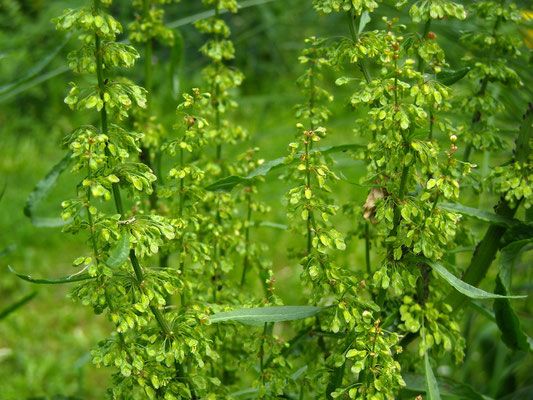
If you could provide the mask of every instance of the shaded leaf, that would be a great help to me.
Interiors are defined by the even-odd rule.
[[[496,322],[502,334],[502,340],[510,349],[514,350],[533,351],[533,340],[522,331],[520,321],[516,313],[512,307],[508,299],[495,299],[493,306]],[[511,286],[511,277],[514,264],[521,250],[528,244],[533,243],[533,239],[527,239],[511,243],[501,250],[500,261],[500,271],[496,279],[495,293],[505,295],[509,295]]]
[[[128,258],[130,250],[130,236],[131,236],[129,232],[125,232],[119,240],[105,263],[109,268],[116,269],[125,263]]]
[[[67,277],[44,279],[34,278],[28,275],[20,274],[13,270],[11,266],[8,266],[9,270],[20,278],[26,281],[38,284],[60,284],[73,282],[86,280],[95,278],[86,273],[77,275],[72,275]]]
[[[35,291],[31,293],[23,297],[23,298],[12,304],[0,311],[0,320],[1,320],[21,307],[34,298],[37,294]]]
[[[455,203],[439,203],[438,206],[443,209],[454,212],[457,212],[463,215],[469,216],[485,222],[488,222],[495,225],[506,227],[510,227],[523,224],[518,220],[475,208],[465,206],[461,204]]]
[[[437,81],[444,85],[448,86],[452,85],[460,80],[465,77],[470,70],[470,67],[466,67],[458,70],[443,70],[436,75]]]
[[[430,265],[434,272],[435,272],[459,292],[468,297],[475,299],[484,299],[507,298],[523,298],[528,296],[511,296],[495,294],[489,293],[478,288],[470,285],[456,277],[447,270],[442,266],[436,262],[426,259],[421,259],[429,265]]]
[[[265,307],[242,309],[218,313],[210,316],[210,321],[213,323],[228,321],[234,321],[249,325],[258,326],[262,326],[266,323],[299,320],[313,316],[327,308],[328,307],[304,306],[278,306],[274,307]]]
[[[478,392],[468,384],[456,381],[448,377],[437,377],[436,379],[438,383],[441,397],[451,397],[472,400],[492,400],[491,398]],[[406,384],[403,390],[419,393],[426,393],[425,380],[425,376],[409,374],[403,374],[403,378]]]

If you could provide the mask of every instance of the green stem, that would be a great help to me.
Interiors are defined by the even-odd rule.
[[[240,286],[243,287],[245,283],[246,274],[249,264],[249,243],[251,216],[251,193],[250,195],[251,188],[247,186],[246,190],[248,191],[246,195],[247,205],[247,215],[245,233],[245,252],[243,262],[243,267],[241,279]]]
[[[368,275],[371,275],[371,268],[370,251],[371,245],[369,231],[369,223],[367,220],[365,223],[365,258],[366,268]]]
[[[356,15],[352,10],[347,13],[348,18],[348,22],[352,39],[355,43],[359,43],[359,32],[360,16]],[[361,58],[357,63],[363,75],[366,82],[369,83],[373,80],[368,69],[366,58]]]

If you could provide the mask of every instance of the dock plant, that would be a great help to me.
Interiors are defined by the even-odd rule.
[[[174,127],[160,123],[154,107],[159,91],[153,83],[153,43],[174,46],[182,37],[164,25],[162,5],[178,2],[169,0],[134,0],[135,20],[129,24],[129,44],[119,40],[123,27],[111,14],[112,0],[93,0],[79,9],[68,9],[53,21],[59,30],[76,32],[80,47],[68,54],[68,65],[76,77],[64,102],[86,120],[61,141],[67,154],[31,195],[25,211],[31,218],[37,202],[49,192],[47,187],[66,167],[78,181],[73,195],[62,202],[63,232],[85,238],[86,248],[71,262],[77,271],[64,279],[38,279],[16,273],[21,278],[34,283],[76,283],[69,296],[106,317],[109,336],[95,344],[90,353],[93,364],[110,370],[109,399],[351,399],[382,400],[410,398],[439,400],[442,393],[487,398],[466,383],[452,380],[445,371],[469,357],[468,332],[475,311],[498,327],[503,342],[513,355],[533,349],[510,299],[517,298],[511,275],[519,253],[531,249],[533,111],[529,103],[522,118],[505,122],[513,136],[511,141],[499,131],[498,114],[507,110],[500,93],[523,86],[521,75],[508,61],[522,58],[522,43],[513,32],[522,17],[517,6],[506,1],[477,1],[467,7],[452,0],[385,1],[367,0],[315,0],[308,5],[322,21],[333,20],[339,34],[328,37],[308,36],[298,59],[300,75],[291,91],[301,91],[287,152],[282,158],[269,157],[251,141],[237,104],[244,76],[236,63],[229,19],[240,8],[236,0],[202,0],[206,10],[193,24],[205,42],[199,49],[205,65],[193,87],[180,93]],[[438,33],[445,24],[458,28],[468,54],[454,58]],[[492,212],[462,204],[471,194],[492,193],[495,199]],[[282,237],[287,266],[278,266],[263,237]],[[142,58],[144,88],[118,74],[124,68],[130,68]],[[508,149],[484,172],[473,162],[480,154]],[[283,194],[272,201],[270,188],[274,170],[282,171]],[[290,297],[277,291],[277,271],[292,284]],[[471,217],[488,226],[479,242],[470,227]],[[345,176],[343,167],[359,166],[359,179]],[[344,107],[349,120],[335,121],[339,107]],[[280,209],[283,223],[268,221]],[[493,301],[493,311],[478,302],[482,299]],[[499,269],[488,272],[500,252]],[[258,229],[276,229],[276,234],[265,236]],[[494,293],[477,287],[485,280]],[[284,304],[286,298],[298,298],[299,304]],[[0,314],[0,319],[13,311],[10,307]]]

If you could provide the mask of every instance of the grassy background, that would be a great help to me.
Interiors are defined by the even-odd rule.
[[[0,321],[0,400],[15,400],[60,394],[79,395],[86,399],[101,399],[109,383],[108,372],[94,368],[88,360],[88,351],[96,342],[109,334],[111,327],[106,320],[67,298],[69,285],[35,287],[14,277],[7,270],[8,263],[20,272],[42,277],[64,276],[72,273],[71,261],[86,251],[83,237],[64,234],[57,228],[36,228],[23,214],[24,201],[34,186],[61,157],[60,142],[62,137],[80,124],[89,123],[87,114],[70,111],[63,102],[70,81],[75,79],[69,71],[40,82],[29,80],[14,91],[4,92],[5,86],[24,77],[64,40],[65,35],[54,30],[50,20],[65,8],[85,3],[80,1],[23,1],[1,0],[0,35],[0,186],[6,184],[6,192],[0,203],[0,252],[9,247],[12,251],[0,258],[0,310],[34,290],[38,291],[37,296],[17,312]],[[227,17],[233,31],[237,57],[235,63],[248,77],[237,94],[240,108],[234,118],[250,132],[250,141],[223,151],[229,158],[253,145],[261,148],[260,156],[268,160],[283,156],[295,132],[292,106],[302,98],[294,82],[302,71],[297,59],[305,37],[347,35],[347,28],[343,16],[319,17],[307,1],[283,0],[248,8],[237,15]],[[512,353],[500,342],[497,327],[477,314],[468,311],[464,328],[469,347],[464,365],[460,368],[444,362],[439,372],[468,382],[487,395],[499,397],[533,382],[532,355]],[[270,244],[278,294],[288,304],[302,304],[299,280],[300,268],[288,255],[291,249],[303,245],[297,234],[262,228],[253,233],[254,239]],[[329,125],[331,136],[323,144],[329,145],[368,140],[351,134],[357,114],[347,105],[348,88],[334,88],[335,73],[329,73],[323,85],[335,91],[334,114]],[[175,121],[175,108],[178,102],[168,90],[170,51],[158,46],[155,50],[154,108],[165,126],[171,127]],[[516,63],[526,85],[523,90],[501,94],[507,109],[496,121],[500,127],[515,131],[528,100],[532,99],[533,82],[527,64]],[[181,90],[202,84],[198,71],[207,62],[196,50],[205,39],[188,23],[179,28],[185,39],[184,67],[181,73]],[[457,39],[464,24],[440,22],[434,28],[453,68],[458,68],[464,52]],[[260,195],[272,208],[268,221],[287,223],[283,198],[288,185],[272,176],[268,183],[260,186]],[[65,173],[39,211],[39,215],[58,216],[61,201],[71,197],[77,179]],[[354,237],[339,262],[355,270],[364,268],[364,254],[362,241]],[[166,21],[177,21],[201,11],[200,1],[182,0],[181,4],[166,6]],[[364,188],[338,183],[333,188],[341,203],[353,202],[361,206],[367,194]],[[67,53],[79,45],[73,36],[37,76],[43,76],[64,67]],[[336,168],[355,182],[364,172],[364,166],[346,156],[338,156]],[[531,294],[531,267],[524,259],[516,270],[514,283],[521,292]],[[497,154],[475,155],[482,174],[510,156],[511,149]],[[532,301],[524,300],[515,302],[526,331],[533,335]],[[488,209],[497,201],[488,194],[477,199],[467,187],[463,192],[463,203]],[[126,26],[133,16],[129,1],[115,1],[113,12]],[[347,232],[356,222],[339,216],[334,223],[341,232]],[[134,81],[142,83],[142,70],[141,66],[127,72]],[[463,82],[457,89],[457,95],[467,93],[476,82]],[[484,229],[483,225],[468,220],[468,227],[478,236]],[[383,5],[376,15],[399,15],[392,8]],[[458,256],[458,265],[464,266],[470,254]],[[377,16],[368,26],[372,29],[380,24]],[[359,71],[347,70],[344,74],[357,76]],[[524,400],[533,391],[524,390]],[[507,134],[506,138],[511,143],[514,135]],[[457,114],[449,115],[457,123]]]

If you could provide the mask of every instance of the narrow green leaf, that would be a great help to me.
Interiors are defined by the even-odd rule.
[[[183,26],[197,22],[197,21],[215,16],[215,10],[209,10],[176,20],[166,24],[167,28],[175,28]],[[277,0],[249,0],[247,1],[243,1],[239,3],[239,9],[241,10],[249,7],[256,6],[268,3]],[[219,10],[219,16],[228,12],[228,10],[226,9]]]
[[[266,162],[244,177],[235,175],[223,178],[207,186],[206,190],[217,192],[230,192],[235,186],[249,181],[255,177],[260,176],[265,176],[272,171],[286,166],[296,162],[303,153],[298,153],[289,162],[287,157],[282,157]],[[310,153],[315,153],[319,152],[323,154],[328,154],[342,152],[349,150],[364,148],[366,146],[359,144],[345,144],[343,145],[331,146],[313,149]]]
[[[228,176],[230,177],[223,178],[207,186],[205,190],[216,192],[224,192],[229,193],[236,186],[242,183],[249,181],[246,177],[236,176]]]
[[[305,364],[304,366],[300,368],[291,375],[290,378],[291,380],[296,381],[308,368],[307,364],[306,366]]]
[[[44,69],[55,57],[67,43],[71,36],[71,33],[68,33],[61,43],[42,59],[38,62],[34,64],[32,68],[21,78],[16,81],[6,85],[0,87],[0,101],[11,97],[18,92],[14,90],[31,80],[40,74]]]
[[[523,224],[518,220],[486,211],[466,206],[456,203],[439,203],[438,206],[446,210],[460,213],[460,214],[472,217],[482,221],[490,223],[498,226],[509,227],[521,224]]]
[[[450,86],[457,82],[466,76],[466,75],[470,70],[469,66],[458,70],[444,70],[440,72],[436,75],[437,81],[446,86]]]
[[[468,297],[475,299],[484,299],[507,298],[523,298],[528,296],[509,296],[489,293],[471,285],[459,279],[452,274],[442,266],[436,262],[426,259],[421,259],[429,265],[430,265],[433,270],[447,282],[459,292]]]
[[[516,313],[512,307],[508,299],[496,299],[493,304],[493,308],[496,322],[502,334],[502,340],[510,349],[514,350],[533,351],[533,340],[522,331],[520,321]],[[511,277],[514,264],[521,250],[528,244],[533,243],[533,239],[528,239],[512,242],[501,250],[500,259],[500,271],[496,279],[495,293],[505,295],[509,295],[511,286]]]
[[[31,293],[23,297],[23,298],[12,304],[0,311],[0,320],[1,320],[21,307],[31,300],[36,296],[37,292],[35,292],[35,291]]]
[[[234,321],[249,325],[258,326],[262,326],[266,323],[272,323],[277,322],[299,320],[313,316],[327,308],[328,307],[302,306],[278,306],[274,307],[265,307],[242,309],[218,313],[210,316],[210,321],[213,323],[228,321]]]
[[[442,397],[457,397],[461,399],[476,400],[492,400],[491,398],[478,392],[472,387],[465,383],[456,381],[448,377],[436,377],[439,387],[439,389]],[[403,374],[402,376],[406,384],[406,385],[403,389],[411,392],[420,393],[426,393],[425,380],[425,376],[409,374]]]
[[[252,221],[251,224],[251,226],[258,227],[267,227],[275,229],[283,230],[287,230],[288,228],[288,226],[283,224],[280,224],[272,222],[264,221],[260,221],[256,222]]]
[[[7,183],[4,183],[4,184],[0,193],[0,201],[1,201],[5,193],[7,187]]]
[[[125,232],[119,240],[105,263],[109,268],[116,269],[125,263],[128,258],[130,250],[130,232]]]
[[[48,173],[35,187],[28,197],[24,209],[24,214],[32,220],[32,222],[35,226],[46,227],[63,226],[66,222],[59,218],[47,218],[34,216],[39,205],[48,195],[56,184],[59,177],[63,171],[67,168],[70,163],[71,159],[70,153],[67,153]]]
[[[86,273],[77,275],[73,275],[66,277],[46,279],[42,279],[34,278],[28,275],[20,274],[13,270],[11,266],[8,266],[9,270],[23,280],[34,283],[39,284],[60,284],[93,279],[95,278]]]
[[[437,381],[432,370],[429,360],[429,356],[426,350],[424,357],[425,373],[425,388],[428,400],[441,400],[440,392]]]
[[[360,22],[359,20],[358,34],[360,35],[363,31],[366,26],[371,20],[371,19],[370,15],[368,11],[364,11],[361,15]]]
[[[171,94],[174,99],[178,99],[180,91],[181,83],[181,78],[183,69],[184,61],[184,41],[183,36],[180,31],[176,29],[174,32],[174,43],[171,49],[171,55],[169,69],[169,78],[171,83],[169,86],[171,90]]]

